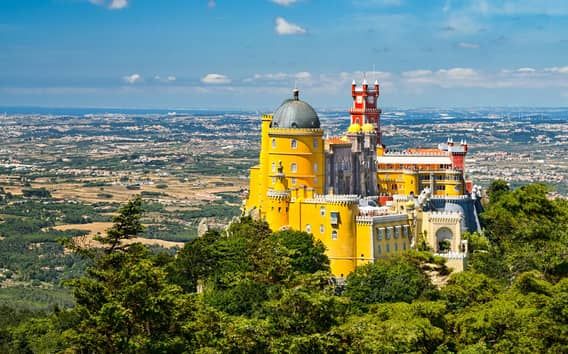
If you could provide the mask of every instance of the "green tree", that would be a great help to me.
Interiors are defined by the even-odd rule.
[[[449,310],[459,310],[475,304],[481,304],[492,300],[500,292],[501,288],[495,280],[485,275],[469,271],[452,274],[446,285],[441,290],[441,297],[447,301]]]
[[[369,304],[387,302],[410,302],[430,292],[434,288],[428,277],[415,263],[403,258],[390,258],[386,259],[381,259],[375,262],[359,267],[347,277],[346,283],[345,294],[349,298],[356,303],[364,307]]]
[[[490,199],[490,202],[493,203],[497,201],[501,196],[509,192],[510,190],[509,184],[506,181],[498,179],[491,182],[491,183],[487,190],[487,193]]]
[[[106,231],[106,235],[96,237],[95,239],[100,242],[109,246],[106,250],[107,253],[111,253],[116,249],[123,249],[127,246],[121,245],[122,241],[136,237],[139,234],[144,230],[141,220],[143,211],[142,206],[142,199],[139,195],[136,196],[119,209],[117,215],[113,217],[113,226]]]

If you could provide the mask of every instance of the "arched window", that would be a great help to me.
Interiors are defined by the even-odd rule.
[[[306,226],[306,231],[307,233],[311,233],[311,226],[312,225],[308,224]]]
[[[297,183],[296,178],[291,178],[291,183],[292,185],[296,185],[296,181]]]
[[[276,167],[275,162],[272,162],[271,166],[272,172],[276,172]]]
[[[291,171],[292,173],[296,173],[297,171],[297,164],[295,163],[291,163]]]
[[[292,139],[291,142],[291,147],[292,149],[296,149],[297,147],[297,141],[296,139]]]
[[[320,214],[321,216],[325,216],[325,208],[326,207],[322,206],[320,208]]]
[[[338,236],[338,234],[337,230],[333,230],[331,234],[332,241],[333,240],[337,240]]]
[[[272,148],[275,148],[276,146],[276,139],[273,138],[272,141]]]
[[[322,233],[322,235],[325,231],[325,229],[323,224],[321,224],[320,227],[320,233]]]
[[[319,143],[318,142],[318,138],[313,138],[313,147],[316,148],[317,148]]]
[[[316,163],[314,163],[313,168],[314,173],[317,173],[318,171],[318,164]]]

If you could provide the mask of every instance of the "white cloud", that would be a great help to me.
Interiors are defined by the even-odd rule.
[[[505,69],[498,72],[483,72],[470,68],[457,68],[441,69],[437,71],[421,70],[408,71],[402,73],[400,83],[410,88],[424,85],[431,86],[436,86],[444,88],[485,88],[490,89],[513,88],[545,88],[558,87],[563,88],[568,87],[568,80],[558,74],[563,71],[568,74],[568,67],[561,68],[557,67],[542,69],[538,69],[527,67],[515,69]]]
[[[453,79],[473,78],[478,76],[478,74],[474,69],[468,68],[461,68],[457,67],[459,68],[444,69],[438,70],[438,74],[447,76],[448,78]]]
[[[133,84],[138,83],[143,81],[143,80],[142,76],[136,73],[135,74],[129,75],[123,77],[123,81],[129,84]]]
[[[471,49],[478,49],[480,47],[479,44],[466,42],[461,42],[457,44],[460,48]]]
[[[547,72],[564,74],[568,74],[568,66],[563,66],[565,67],[557,67],[545,68],[544,71]]]
[[[127,7],[129,3],[129,0],[90,0],[88,1],[96,5],[103,6],[107,7],[107,8],[115,10],[122,9]]]
[[[527,67],[522,67],[524,68],[520,68],[516,70],[515,71],[515,72],[524,74],[531,73],[535,73],[537,70],[533,68]]]
[[[220,74],[212,73],[205,75],[200,81],[206,84],[227,84],[231,83],[231,79],[227,76]]]
[[[128,6],[128,0],[112,0],[109,5],[109,8],[112,9],[120,9],[124,8]]]
[[[176,76],[168,76],[167,79],[167,81],[172,82],[176,81],[177,80]]]
[[[278,5],[283,6],[289,6],[297,2],[299,0],[272,0],[270,1]]]
[[[410,77],[408,78],[427,76],[432,74],[432,70],[424,70],[418,69],[420,70],[415,70],[403,72],[402,75],[404,77]]]
[[[277,34],[282,35],[292,35],[305,34],[307,31],[303,28],[298,25],[291,23],[287,21],[283,18],[281,17],[277,17],[275,21],[275,30]]]
[[[312,79],[312,74],[306,71],[294,73],[285,73],[281,72],[273,73],[265,73],[263,74],[255,73],[252,77],[246,78],[242,81],[244,82],[267,81],[267,82],[282,81],[287,80],[289,81],[294,80],[303,81],[307,81]]]

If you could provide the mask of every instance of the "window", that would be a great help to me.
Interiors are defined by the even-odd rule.
[[[394,250],[397,251],[398,251],[398,243],[395,243],[394,246]]]
[[[311,225],[309,224],[307,224],[305,229],[307,233],[311,233]]]
[[[276,139],[273,138],[272,141],[272,148],[275,148],[276,146]]]
[[[408,225],[404,225],[403,228],[403,237],[404,237],[408,238],[409,236],[409,227]]]
[[[297,165],[296,163],[292,163],[291,166],[291,172],[295,173],[296,171],[297,173]]]
[[[377,238],[379,241],[383,240],[383,239],[385,236],[385,228],[379,228],[377,233]]]
[[[403,250],[406,250],[406,242],[403,242],[402,246],[403,244]]]
[[[382,253],[382,250],[381,245],[378,245],[377,248],[377,253],[380,254]]]
[[[320,208],[320,214],[321,216],[325,216],[325,207],[323,206],[321,207]]]
[[[398,239],[401,234],[401,226],[395,226],[394,238],[397,239]]]
[[[386,230],[386,238],[387,240],[391,239],[391,238],[393,235],[393,231],[394,231],[392,227],[388,227]]]
[[[389,253],[390,251],[390,244],[387,244],[386,247],[386,252]]]
[[[319,144],[318,139],[319,138],[314,138],[313,141],[313,147],[316,148],[317,148]]]
[[[320,233],[322,233],[322,235],[325,231],[325,229],[323,224],[321,224],[320,227]]]
[[[272,162],[271,166],[272,172],[276,172],[276,167],[275,162]]]
[[[291,147],[292,149],[296,149],[297,147],[297,141],[296,139],[292,139],[291,142]]]
[[[333,225],[337,225],[339,220],[339,212],[332,212],[334,211],[330,212],[330,223]]]
[[[314,163],[313,168],[314,173],[317,173],[318,171],[318,164],[316,163]]]
[[[338,232],[335,230],[333,230],[331,234],[332,241],[333,240],[337,240],[338,236]]]
[[[296,185],[296,178],[291,178],[291,183],[292,185]]]

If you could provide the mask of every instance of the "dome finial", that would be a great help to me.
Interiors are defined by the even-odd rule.
[[[295,87],[293,90],[293,96],[294,100],[299,100],[299,89]]]

